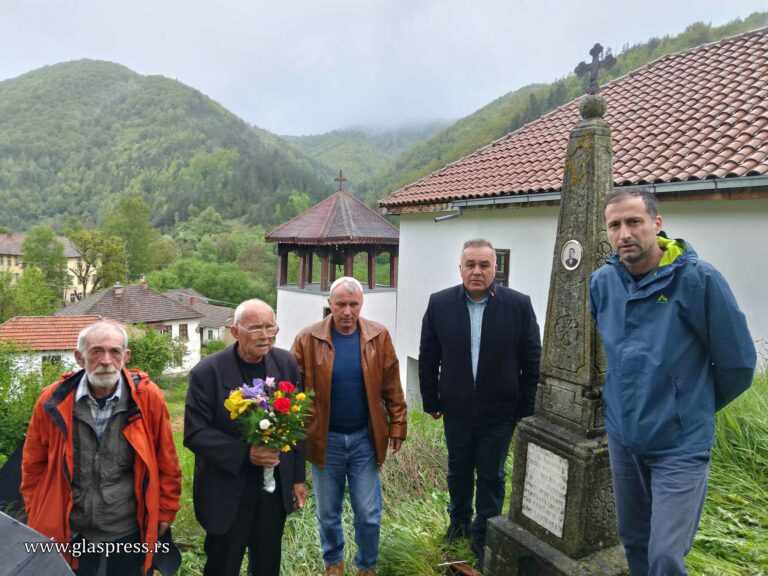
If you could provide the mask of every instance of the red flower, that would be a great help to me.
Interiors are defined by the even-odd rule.
[[[288,413],[291,407],[290,400],[284,397],[280,398],[274,400],[273,405],[274,409],[282,413]]]
[[[291,383],[287,381],[281,381],[278,386],[279,386],[279,390],[287,394],[292,394],[295,390],[295,386]]]

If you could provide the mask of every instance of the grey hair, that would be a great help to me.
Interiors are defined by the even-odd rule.
[[[332,294],[337,287],[343,284],[345,288],[350,294],[354,294],[358,290],[362,296],[363,292],[363,288],[361,283],[357,279],[348,276],[344,276],[337,279],[333,282],[328,293]]]
[[[79,333],[77,341],[77,349],[81,355],[85,355],[87,350],[87,340],[91,332],[96,331],[110,330],[119,333],[123,342],[122,347],[124,351],[128,349],[128,336],[124,327],[116,322],[108,321],[98,321],[86,327]]]
[[[639,187],[629,187],[616,189],[609,193],[606,197],[603,204],[603,212],[610,204],[618,203],[629,198],[642,198],[649,216],[654,219],[659,215],[658,202],[654,193],[650,189]]]
[[[241,317],[245,313],[246,309],[252,306],[257,305],[264,305],[272,311],[273,317],[276,323],[276,317],[274,309],[267,303],[263,300],[254,298],[241,302],[235,309],[233,321],[234,325],[239,325]]]
[[[461,253],[461,258],[463,258],[464,252],[467,248],[474,247],[486,247],[491,249],[493,253],[493,257],[494,263],[496,260],[496,252],[491,242],[485,239],[479,238],[474,238],[476,239],[471,239],[465,242],[463,245]]]

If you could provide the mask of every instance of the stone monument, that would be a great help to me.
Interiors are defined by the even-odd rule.
[[[611,130],[602,117],[606,109],[605,101],[596,95],[600,48],[599,44],[592,49],[592,92],[583,98],[580,108],[582,117],[569,136],[551,278],[543,348],[541,378],[534,415],[520,422],[516,444],[509,516],[491,519],[488,528],[484,572],[487,576],[612,575],[629,574],[617,533],[601,392],[606,370],[605,358],[589,308],[588,282],[589,274],[604,263],[610,253],[603,220],[602,201],[612,188]],[[590,67],[581,64],[581,73]]]

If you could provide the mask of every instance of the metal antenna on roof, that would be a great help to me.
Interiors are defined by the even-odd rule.
[[[338,178],[333,179],[339,182],[339,190],[343,190],[343,182],[347,181],[347,179],[343,177],[342,172],[342,170],[339,170],[339,174]]]
[[[579,76],[584,76],[590,72],[590,83],[588,91],[589,94],[597,94],[600,89],[598,83],[598,72],[599,68],[607,69],[613,66],[616,62],[615,58],[611,53],[609,49],[603,59],[599,58],[603,51],[602,45],[596,43],[589,53],[592,57],[592,61],[590,65],[583,61],[573,70]]]

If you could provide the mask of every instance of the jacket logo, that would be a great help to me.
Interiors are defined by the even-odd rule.
[[[657,300],[656,303],[659,303],[664,304],[668,303],[668,300],[662,293]]]

